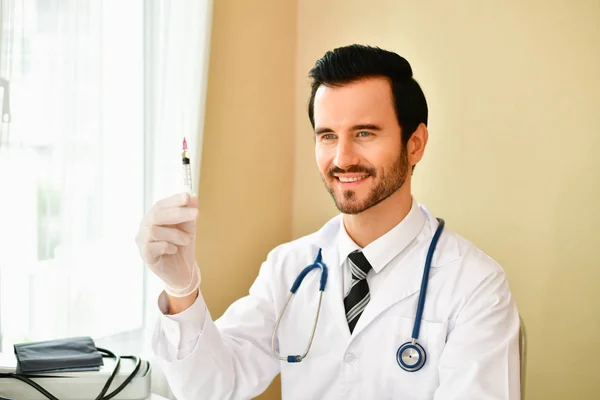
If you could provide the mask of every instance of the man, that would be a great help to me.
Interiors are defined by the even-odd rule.
[[[309,73],[313,81],[308,113],[314,130],[316,159],[323,181],[341,214],[326,223],[319,231],[271,250],[247,296],[235,302],[218,321],[213,321],[199,292],[200,272],[193,255],[197,201],[183,194],[159,201],[143,220],[137,242],[145,262],[167,285],[158,302],[163,315],[157,323],[153,343],[156,354],[164,360],[167,378],[178,399],[248,399],[262,393],[277,374],[281,372],[283,399],[519,399],[519,317],[502,267],[475,246],[446,227],[435,247],[428,274],[424,269],[427,253],[440,223],[411,195],[411,177],[415,166],[422,158],[428,141],[426,101],[408,62],[397,54],[372,47],[354,45],[327,52]],[[328,267],[328,279],[319,308],[320,267],[309,272],[285,309],[274,337],[273,332],[297,275],[310,264]],[[299,362],[288,362],[287,355],[303,355],[311,336],[317,310],[320,314],[308,354]],[[416,318],[423,276],[429,279],[421,318]],[[419,332],[412,344],[414,324],[420,324]],[[407,342],[414,345],[407,353],[400,347]]]

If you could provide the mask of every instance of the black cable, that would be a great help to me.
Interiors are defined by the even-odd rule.
[[[110,400],[124,389],[131,381],[135,377],[141,366],[141,359],[136,356],[119,356],[105,349],[97,348],[98,351],[105,354],[110,357],[115,359],[115,367],[109,378],[102,389],[96,400]],[[118,372],[120,368],[120,358],[132,359],[135,360],[135,365],[134,369],[119,387],[107,395],[105,395]],[[59,400],[59,399],[46,390],[30,378],[37,377],[49,377],[46,375],[29,375],[29,376],[13,373],[0,373],[0,378],[11,378],[19,380],[33,387],[50,400]],[[1,396],[0,400],[4,400]]]
[[[133,371],[118,388],[103,398],[102,400],[109,400],[115,396],[123,390],[130,382],[135,376],[139,370],[141,366],[141,360],[139,357],[135,356],[122,356],[122,358],[132,359],[136,360],[136,362],[135,367]]]
[[[110,357],[115,359],[115,366],[112,372],[104,386],[99,394],[95,400],[102,400],[104,396],[108,390],[111,384],[118,372],[120,368],[120,356],[116,355],[108,350],[101,348],[96,347],[97,351],[106,354]]]
[[[13,378],[21,381],[33,387],[34,388],[50,400],[60,400],[38,384],[32,380],[25,376],[13,373],[0,373],[0,378]]]

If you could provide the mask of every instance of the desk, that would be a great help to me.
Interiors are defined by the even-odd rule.
[[[169,400],[165,398],[156,394],[151,394],[151,396],[145,399],[148,400]]]

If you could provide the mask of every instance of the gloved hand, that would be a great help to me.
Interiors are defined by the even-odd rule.
[[[187,193],[181,193],[159,200],[143,218],[136,238],[136,242],[143,260],[153,273],[157,275],[166,285],[165,290],[167,294],[177,297],[184,297],[194,292],[200,285],[200,272],[195,257],[195,241],[196,223],[198,212],[198,202],[196,198]]]

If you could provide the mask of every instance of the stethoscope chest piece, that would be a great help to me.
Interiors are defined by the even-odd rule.
[[[413,341],[402,344],[398,349],[396,356],[399,366],[404,370],[408,372],[415,372],[421,369],[424,365],[426,361],[426,353],[423,347],[417,343]]]

